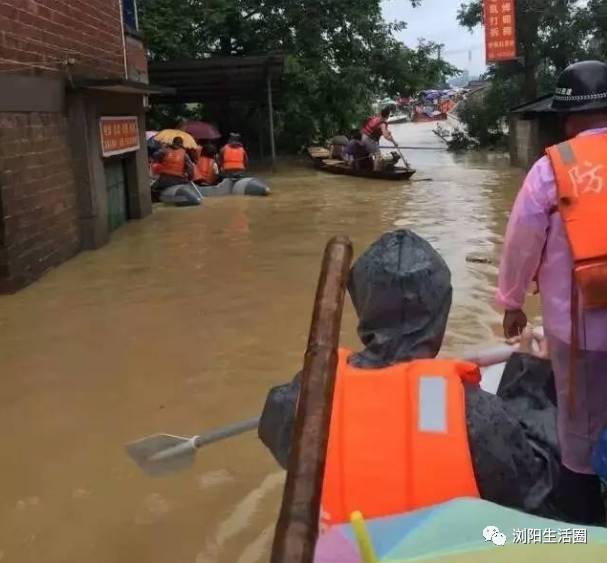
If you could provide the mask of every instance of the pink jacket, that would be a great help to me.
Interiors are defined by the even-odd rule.
[[[566,343],[570,343],[570,303],[572,259],[563,225],[559,213],[550,211],[557,205],[557,192],[553,170],[548,158],[544,155],[531,169],[516,199],[508,224],[500,268],[497,301],[505,309],[523,309],[526,294],[536,273],[540,272],[538,279],[542,304],[544,327],[546,334]],[[584,319],[580,316],[580,348],[588,350],[607,350],[607,310],[585,312]],[[607,129],[592,129],[581,134],[590,135],[607,131]]]

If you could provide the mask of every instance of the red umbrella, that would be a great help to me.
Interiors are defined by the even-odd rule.
[[[191,135],[196,139],[206,139],[211,140],[218,139],[222,136],[217,129],[212,125],[208,123],[200,121],[191,121],[184,123],[180,128]]]

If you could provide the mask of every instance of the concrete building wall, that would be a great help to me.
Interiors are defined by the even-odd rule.
[[[527,120],[516,117],[511,117],[509,122],[510,128],[510,148],[511,164],[528,170],[536,160],[539,153],[538,144],[538,123],[534,120]]]
[[[563,128],[557,116],[548,113],[525,119],[519,114],[511,114],[509,118],[510,136],[509,145],[511,164],[527,170],[540,158],[544,155],[547,147],[563,141],[565,137]]]
[[[128,189],[127,195],[130,220],[144,217],[151,213],[151,204],[145,135],[145,116],[142,97],[122,94],[114,94],[90,91],[75,93],[69,99],[69,114],[72,150],[74,157],[74,171],[78,184],[79,227],[83,248],[92,249],[97,248],[108,242],[110,235],[107,219],[108,201],[105,178],[104,159],[98,158],[101,153],[99,126],[100,116],[123,115],[136,115],[139,120],[140,145],[143,149],[121,156],[125,161]]]
[[[125,71],[120,0],[8,0],[0,3],[0,71],[30,68],[35,65],[53,69],[64,66],[68,61],[73,63],[70,67],[71,71],[81,76],[108,77],[124,77]]]
[[[77,225],[78,214],[75,182],[68,142],[66,118],[60,113],[14,113],[2,112],[0,116],[0,199],[2,207],[0,217],[0,292],[10,292],[30,283],[50,268],[59,264],[78,252],[80,248],[80,235]]]

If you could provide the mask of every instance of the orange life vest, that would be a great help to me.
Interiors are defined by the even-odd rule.
[[[196,172],[197,170],[196,179],[201,180],[208,184],[214,184],[217,178],[214,168],[215,160],[212,158],[202,155],[198,160],[196,166]]]
[[[349,351],[341,348],[335,386],[322,497],[322,524],[330,525],[348,522],[352,511],[361,511],[366,518],[386,516],[426,507],[460,497],[479,497],[468,442],[463,381],[478,385],[480,378],[479,368],[475,364],[446,360],[419,360],[382,369],[357,369],[348,364]]]
[[[558,198],[558,209],[563,222],[573,259],[571,302],[571,340],[569,396],[570,411],[574,411],[575,397],[575,370],[577,351],[579,346],[578,325],[578,316],[580,301],[583,309],[607,309],[607,133],[581,136],[546,149],[556,178]]]
[[[158,174],[182,177],[186,177],[185,168],[185,161],[186,153],[184,149],[174,149],[171,148],[167,149],[164,157],[158,168]]]
[[[223,165],[223,169],[226,171],[238,171],[246,169],[245,163],[246,151],[242,146],[233,147],[228,144],[222,149]]]
[[[379,141],[382,135],[382,125],[388,122],[380,115],[369,118],[363,126],[362,131],[365,134],[376,141]]]

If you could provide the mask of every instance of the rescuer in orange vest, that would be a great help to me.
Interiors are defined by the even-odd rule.
[[[219,162],[222,173],[227,176],[238,175],[245,171],[248,165],[248,155],[242,144],[240,135],[237,133],[231,133],[227,144],[221,150],[219,158]]]
[[[442,343],[452,300],[451,271],[429,243],[406,229],[383,235],[354,263],[347,288],[359,318],[358,333],[365,347],[361,352],[340,351],[333,403],[322,500],[325,524],[345,522],[356,509],[369,518],[400,513],[466,496],[478,497],[528,512],[566,520],[569,516],[561,511],[555,484],[559,471],[555,424],[556,408],[547,391],[553,383],[549,362],[524,354],[515,354],[507,365],[497,396],[481,390],[479,366],[462,361],[436,359]],[[299,375],[289,384],[273,388],[268,395],[259,426],[259,436],[281,465],[286,468],[290,448],[300,381]]]
[[[218,178],[218,166],[216,160],[217,150],[212,144],[208,143],[202,147],[201,153],[195,165],[195,182],[199,184],[208,185],[212,185],[216,183]]]
[[[165,189],[173,186],[186,183],[194,178],[194,166],[183,145],[183,139],[180,137],[175,137],[171,145],[154,153],[153,158],[152,170],[158,175],[158,178],[151,187],[153,196]]]
[[[397,143],[388,128],[388,119],[391,113],[390,107],[384,107],[378,115],[368,118],[361,129],[362,138],[362,142],[367,152],[374,158],[374,168],[378,169],[381,168],[381,158],[380,141],[382,136],[392,143],[396,147]]]
[[[506,311],[503,324],[506,336],[519,334],[528,323],[523,308],[532,279],[536,276],[542,304],[543,323],[555,375],[558,400],[558,432],[563,466],[563,490],[569,491],[571,505],[579,508],[580,520],[586,513],[589,519],[603,511],[600,479],[595,475],[591,461],[593,449],[607,424],[607,64],[599,61],[582,61],[569,66],[559,75],[551,109],[562,116],[566,141],[547,149],[547,154],[536,162],[529,172],[519,192],[510,217],[500,267],[498,301]]]

